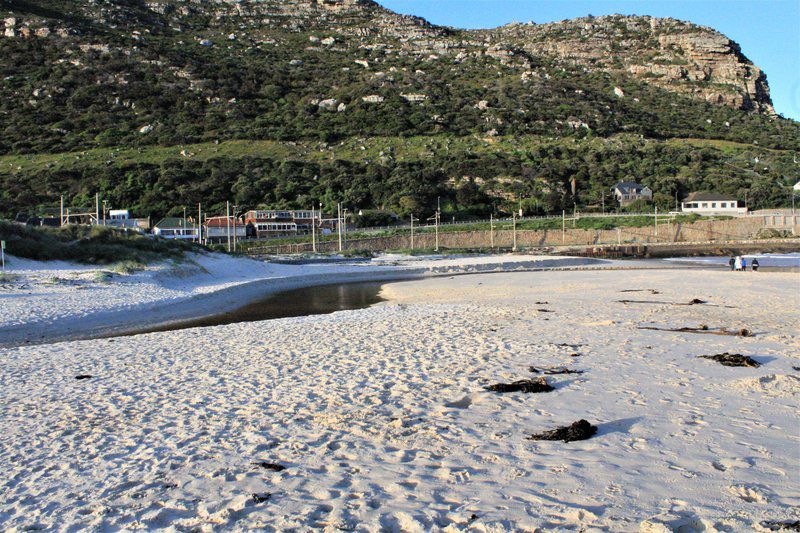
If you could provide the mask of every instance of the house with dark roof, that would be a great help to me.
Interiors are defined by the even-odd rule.
[[[59,217],[51,216],[32,216],[26,213],[18,213],[13,220],[14,223],[22,225],[35,226],[40,226],[57,227],[61,226],[61,221]]]
[[[621,206],[626,206],[638,200],[652,201],[653,193],[649,187],[633,182],[627,181],[629,182],[620,182],[614,185],[611,189],[611,191]]]
[[[724,194],[704,192],[692,192],[682,201],[681,208],[682,212],[704,215],[746,215],[748,211],[746,207],[740,207],[740,203],[736,197]]]
[[[250,223],[250,227],[237,217],[215,216],[206,219],[204,223],[204,242],[219,243],[225,242],[228,238],[240,240],[247,238],[251,235],[255,235],[255,229]]]
[[[196,225],[190,220],[177,217],[168,217],[160,220],[153,228],[154,235],[169,239],[181,239],[188,240],[197,239],[199,231]]]

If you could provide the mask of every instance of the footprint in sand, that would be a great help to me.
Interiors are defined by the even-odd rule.
[[[703,420],[703,416],[698,414],[693,414],[683,422],[688,425],[699,426],[705,426],[709,424]]]
[[[421,533],[425,531],[425,529],[421,523],[417,521],[408,514],[404,512],[397,512],[390,514],[386,514],[381,517],[380,522],[383,530],[392,533]]]
[[[712,462],[712,466],[717,470],[724,472],[736,468],[742,469],[746,468],[750,468],[753,462],[746,459],[734,458],[724,458]]]
[[[311,497],[317,500],[324,501],[328,501],[332,500],[337,499],[341,496],[341,492],[334,490],[328,490],[323,488],[314,489],[310,494]]]
[[[754,503],[765,503],[769,501],[774,494],[769,488],[762,485],[746,484],[748,485],[733,485],[728,488],[729,492],[747,502]]]
[[[509,479],[514,479],[524,477],[528,475],[529,473],[528,471],[520,468],[513,468],[509,471],[508,476]]]
[[[598,520],[598,516],[589,510],[577,508],[560,515],[561,521],[556,521],[545,524],[545,527],[551,527],[555,529],[574,530],[585,530],[586,526],[595,522]]]
[[[465,484],[469,482],[471,478],[470,472],[466,470],[462,471],[456,471],[451,473],[451,478],[453,483],[460,484]]]
[[[632,438],[628,443],[629,447],[635,450],[644,450],[649,448],[646,440],[641,438]]]
[[[639,392],[631,390],[624,390],[622,391],[630,397],[629,402],[633,405],[647,405],[647,403]]]
[[[690,510],[683,510],[683,511],[663,513],[643,521],[639,525],[639,533],[670,533],[674,532],[689,533],[697,533],[709,531],[716,531],[710,521],[702,518]]]
[[[667,461],[666,463],[669,469],[675,471],[680,472],[682,476],[690,479],[698,476],[698,472],[691,471],[683,467],[678,464],[671,461]]]
[[[446,403],[444,405],[449,408],[467,409],[471,406],[473,402],[473,397],[467,395],[462,398],[458,400]]]

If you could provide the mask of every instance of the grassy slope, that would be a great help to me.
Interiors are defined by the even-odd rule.
[[[191,160],[203,161],[215,158],[237,159],[252,156],[314,161],[379,159],[381,152],[391,152],[396,161],[414,161],[423,159],[430,154],[448,149],[454,152],[469,152],[479,154],[523,152],[539,146],[572,145],[579,141],[583,146],[612,142],[633,142],[631,137],[621,135],[614,138],[577,141],[571,138],[560,139],[536,136],[483,138],[476,136],[462,137],[438,136],[351,138],[341,143],[330,145],[314,141],[285,142],[265,140],[236,140],[213,143],[203,143],[174,146],[151,146],[136,148],[99,148],[77,152],[0,156],[0,173],[28,172],[49,169],[69,169],[111,165],[121,167],[137,163],[160,164],[166,161],[187,159],[180,153],[185,150]],[[779,155],[791,152],[729,141],[688,138],[678,138],[662,141],[669,145],[716,149],[731,157],[744,152]],[[649,139],[650,143],[662,142]]]

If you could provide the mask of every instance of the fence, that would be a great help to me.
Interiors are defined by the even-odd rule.
[[[680,213],[671,212],[658,213],[650,212],[628,213],[592,213],[566,212],[561,215],[553,215],[520,217],[516,218],[516,223],[523,223],[529,221],[558,220],[566,219],[567,221],[571,221],[581,218],[612,218],[635,217],[649,217],[662,219],[671,218]],[[496,224],[511,224],[515,218],[508,217],[506,218],[482,219],[454,221],[449,222],[445,221],[440,222],[439,227],[445,227],[479,225],[487,225],[493,222]],[[374,226],[358,228],[359,233],[381,232],[383,231],[403,229],[410,229],[411,225],[409,222],[396,225],[388,226]],[[415,224],[414,228],[429,230],[435,227],[435,224],[430,222],[423,224]]]
[[[606,244],[635,244],[748,240],[753,237],[763,228],[784,229],[796,234],[800,231],[800,216],[763,217],[756,216],[736,218],[728,220],[703,220],[692,222],[666,222],[643,227],[620,227],[609,230],[577,229],[525,230],[497,229],[493,231],[481,230],[439,232],[438,241],[440,249],[473,249],[486,248],[509,249],[513,247],[515,236],[517,248],[537,248],[561,246],[588,246]],[[410,231],[404,234],[390,236],[347,239],[342,246],[343,251],[352,250],[380,251],[412,248]],[[312,244],[304,243],[261,246],[248,249],[247,254],[255,256],[311,252]],[[433,249],[436,244],[436,234],[429,232],[414,234],[414,249]],[[338,241],[317,242],[317,250],[321,252],[334,252],[338,250]]]

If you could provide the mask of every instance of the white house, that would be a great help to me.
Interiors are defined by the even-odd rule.
[[[682,212],[689,213],[694,213],[702,215],[730,215],[735,216],[742,215],[746,215],[748,211],[746,207],[740,207],[739,202],[735,197],[727,195],[714,193],[695,192],[688,195],[682,202]]]
[[[150,218],[131,218],[130,215],[129,210],[109,210],[107,218],[103,221],[103,225],[114,227],[132,229],[141,232],[149,230]]]
[[[611,188],[612,193],[618,201],[621,206],[626,206],[638,200],[652,201],[653,191],[648,187],[634,182],[619,182]]]
[[[109,210],[108,215],[108,220],[112,221],[123,220],[128,220],[130,217],[129,210]]]

